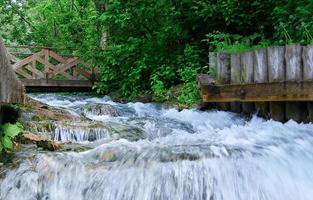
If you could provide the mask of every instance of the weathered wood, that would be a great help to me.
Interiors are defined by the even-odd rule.
[[[92,78],[92,74],[89,73],[77,67],[73,67],[73,70],[79,74],[85,77],[86,78],[91,80]]]
[[[216,52],[209,52],[209,67],[217,68],[217,56]]]
[[[231,56],[231,84],[240,84],[241,82],[241,57],[240,53],[232,53]],[[240,113],[242,109],[242,107],[241,103],[237,102],[233,102],[229,105],[231,105],[231,109],[233,112]]]
[[[230,83],[230,54],[228,53],[218,53],[217,56],[217,65],[218,81],[223,84],[228,83]]]
[[[313,82],[309,81],[304,81],[300,82],[286,82],[264,83],[238,84],[239,85],[225,85],[203,84],[201,86],[202,96],[204,102],[286,102],[288,101],[297,102],[313,101]]]
[[[254,83],[264,83],[268,82],[268,75],[267,56],[267,50],[264,48],[260,49],[255,49],[254,52]],[[255,103],[255,108],[257,112],[257,115],[264,118],[267,118],[269,113],[269,106],[268,102],[257,102],[259,103]]]
[[[301,81],[302,79],[302,64],[301,60],[302,54],[302,47],[299,45],[287,45],[286,48],[285,56],[286,70],[286,75],[285,80],[290,81]],[[292,119],[299,122],[305,120],[303,109],[300,108],[302,107],[301,103],[292,102],[288,102],[285,104],[286,120]]]
[[[281,82],[285,80],[285,66],[284,62],[285,54],[285,48],[281,46],[277,47],[270,47],[267,49],[268,61],[268,74],[269,82]]]
[[[303,64],[303,80],[306,81],[313,81],[313,45],[308,46],[304,47],[303,48],[302,56]],[[313,122],[313,102],[308,102],[307,105],[308,115],[308,119],[306,120]]]
[[[23,68],[25,68],[30,71],[32,72],[32,76],[33,80],[35,78],[44,78],[44,74],[40,71],[32,66],[28,65],[27,65]]]
[[[23,77],[28,79],[32,79],[33,78],[32,75],[29,74],[21,69],[16,69],[15,72]]]
[[[287,45],[286,48],[285,58],[286,66],[286,79],[284,80],[291,81],[301,81],[302,79],[302,65],[301,61],[302,51],[302,47],[299,45]]]
[[[216,64],[217,62],[217,68],[218,82],[222,84],[229,84],[230,82],[230,54],[228,53],[218,53],[217,55],[217,59]],[[221,103],[217,104],[218,109],[221,110],[227,111],[230,110],[230,104],[228,103]]]
[[[79,84],[79,78],[85,79],[89,79],[88,84],[95,81],[94,78],[94,74],[97,68],[92,68],[89,64],[82,61],[77,58],[65,58],[54,52],[49,49],[43,49],[43,50],[25,59],[21,60],[15,59],[12,56],[12,62],[15,62],[16,73],[27,79],[33,79],[28,81],[24,79],[24,83],[31,84],[35,84],[31,86],[27,85],[28,92],[30,88],[41,91],[62,91],[54,87],[55,84],[59,87],[65,87],[61,90],[64,91],[79,91],[79,85],[67,85],[66,86],[67,82],[57,81],[59,82],[51,84],[43,81],[50,81],[54,76],[58,75],[62,75],[66,79],[78,81],[77,84]],[[44,65],[44,71],[42,72],[36,68],[36,61]],[[53,65],[50,61],[50,57],[59,62],[59,64]],[[92,89],[89,84],[88,87],[83,89],[85,91]],[[78,64],[82,65],[85,67],[84,69],[78,68]],[[41,83],[43,84],[43,86],[37,85]],[[38,80],[35,79],[42,79]],[[62,85],[59,84],[66,84]]]
[[[285,47],[279,46],[275,47],[270,47],[267,49],[268,61],[268,74],[269,82],[283,82],[285,79]],[[270,103],[270,116],[275,120],[280,121],[284,121],[285,119],[285,114],[284,116],[285,111],[285,107],[284,103],[275,102],[271,102],[273,103]]]
[[[312,80],[313,82],[313,45],[309,45],[311,46],[303,47],[302,60],[303,58],[303,80],[307,81]]]
[[[21,61],[18,62],[13,65],[13,69],[15,70],[22,67],[36,59],[43,55],[43,53],[45,52],[41,51],[37,53],[32,55],[32,56],[26,58]]]
[[[79,64],[79,60],[76,58],[70,58],[72,59],[68,59],[66,63],[62,63],[57,66],[54,71],[50,73],[49,78],[51,78],[56,75],[67,70],[68,69],[73,67]]]
[[[253,83],[254,79],[254,67],[253,52],[245,52],[241,54],[241,77],[242,83],[246,84],[247,83]],[[254,109],[254,103],[243,103],[242,106],[242,112],[245,114],[249,114],[253,113]]]
[[[21,80],[25,87],[92,87],[92,82],[88,80],[78,80],[80,81],[74,80],[56,80],[38,79],[33,80],[29,79],[24,79],[22,80]]]
[[[25,98],[24,93],[24,88],[20,81],[18,80],[8,57],[8,54],[4,46],[3,40],[2,39],[0,35],[0,78],[1,82],[0,87],[0,103],[24,103]]]

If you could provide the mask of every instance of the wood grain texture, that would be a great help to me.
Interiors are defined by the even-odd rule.
[[[24,103],[25,97],[24,92],[24,88],[20,81],[17,78],[9,59],[8,54],[3,43],[3,41],[1,37],[0,38],[0,78],[1,82],[0,87],[0,103]]]

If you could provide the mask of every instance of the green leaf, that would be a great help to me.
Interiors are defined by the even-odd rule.
[[[11,140],[8,136],[4,136],[6,137],[3,137],[2,142],[4,148],[7,149],[12,149],[13,148],[13,144]]]
[[[7,136],[11,138],[12,138],[16,137],[20,132],[21,134],[22,128],[20,124],[15,124],[15,125],[7,123],[8,124],[4,124],[2,128],[3,132],[4,132],[5,136]]]

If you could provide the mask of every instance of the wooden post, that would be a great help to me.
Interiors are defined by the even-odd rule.
[[[254,52],[254,82],[257,83],[264,83],[268,82],[268,73],[267,54],[267,50],[264,48],[260,49],[255,49]],[[269,106],[268,102],[258,102],[260,103],[255,103],[255,107],[259,117],[267,118],[269,114]]]
[[[35,70],[36,68],[36,61],[34,58],[32,61],[32,66]],[[38,77],[32,70],[32,75],[33,79],[36,79]]]
[[[278,47],[270,47],[267,49],[268,61],[268,74],[269,82],[283,82],[285,79],[285,48],[281,46],[276,46]],[[285,108],[284,103],[280,102],[271,102],[270,105],[270,115],[274,120],[281,121],[285,121]]]
[[[303,62],[303,80],[306,81],[313,81],[313,45],[308,46],[304,47],[303,48],[302,56]],[[308,121],[313,122],[313,102],[309,102],[307,105],[308,115]]]
[[[301,61],[302,51],[302,47],[299,45],[287,45],[286,48],[285,56],[286,66],[286,81],[298,81],[296,82],[302,81],[302,65]],[[292,119],[298,122],[305,120],[306,117],[303,116],[307,116],[306,111],[306,109],[303,109],[305,103],[295,102],[288,102],[284,105],[286,106],[285,111],[286,109],[286,120]]]
[[[220,84],[229,84],[230,82],[230,54],[228,53],[218,53],[217,56],[217,72],[218,76],[217,79]],[[230,103],[218,103],[217,105],[218,109],[226,111],[230,110]]]
[[[245,52],[241,54],[241,77],[242,83],[253,83],[254,79],[254,70],[253,52]],[[242,110],[244,114],[249,114],[253,113],[254,109],[254,103],[243,103],[242,106]]]
[[[231,84],[240,84],[241,82],[241,58],[240,53],[232,53],[231,56]],[[241,108],[241,103],[237,102],[233,102],[229,105],[231,105],[231,109],[233,112],[240,113],[242,109]]]

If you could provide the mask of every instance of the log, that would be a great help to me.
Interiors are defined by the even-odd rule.
[[[268,81],[268,75],[267,56],[267,50],[263,48],[261,49],[255,49],[254,52],[254,82],[257,83],[267,83]],[[268,102],[257,102],[259,103],[255,103],[255,108],[257,112],[257,115],[264,118],[267,118],[269,114],[269,106]]]
[[[252,83],[254,82],[254,67],[253,52],[245,52],[241,54],[241,79],[243,84]],[[252,114],[254,111],[254,104],[252,103],[243,103],[242,106],[242,112],[245,114]]]
[[[313,45],[308,45],[310,46],[303,47],[302,57],[303,63],[303,80],[306,81],[313,81]],[[307,107],[308,112],[308,116],[307,121],[313,122],[313,102],[308,102]]]
[[[232,53],[231,56],[231,84],[240,84],[241,82],[241,57],[240,53]],[[240,113],[242,110],[241,106],[242,107],[241,103],[237,102],[232,102],[230,105],[233,112]]]
[[[302,49],[301,45],[294,44],[296,45],[287,45],[286,48],[285,56],[286,68],[286,75],[285,80],[288,81],[302,81],[302,65],[301,61],[302,53]],[[286,120],[292,119],[298,122],[304,121],[307,115],[306,112],[306,109],[301,109],[306,106],[300,105],[305,103],[295,102],[288,102],[285,104]]]
[[[217,79],[219,83],[224,84],[229,84],[230,82],[230,54],[228,53],[218,53],[217,56]],[[230,104],[228,103],[221,103],[217,104],[218,109],[221,110],[227,111],[230,110]]]
[[[270,83],[277,82],[283,82],[285,79],[285,48],[281,46],[276,46],[278,47],[270,47],[267,49],[268,61],[268,75],[269,81]],[[278,102],[271,102],[270,105],[270,117],[275,120],[280,121],[285,121],[285,108],[284,103]]]

